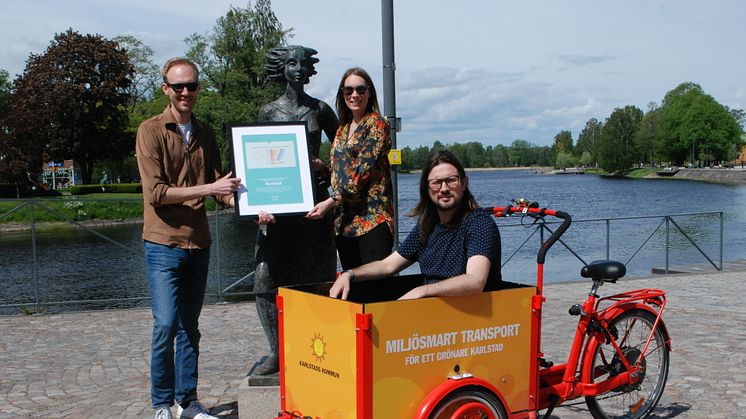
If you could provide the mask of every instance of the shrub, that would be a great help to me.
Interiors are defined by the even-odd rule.
[[[50,197],[59,196],[62,194],[55,190],[39,188],[37,189],[32,189],[23,185],[22,185],[18,191],[16,184],[6,183],[2,183],[0,186],[0,198],[17,198],[17,192],[19,192],[21,198],[36,197]]]
[[[104,184],[92,185],[76,185],[70,188],[70,195],[84,195],[94,193],[100,193],[104,192],[109,193],[142,193],[142,186],[138,183],[130,183],[128,184],[110,184],[102,185]]]

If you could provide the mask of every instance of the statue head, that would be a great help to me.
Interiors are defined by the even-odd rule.
[[[301,62],[305,67],[305,76],[303,81],[302,79],[303,84],[307,84],[311,76],[316,75],[315,64],[319,62],[318,58],[312,57],[318,53],[315,49],[295,45],[272,48],[267,54],[265,68],[267,73],[266,77],[270,80],[278,82],[284,82],[288,81],[286,74],[286,64],[289,58],[296,56],[301,57]]]

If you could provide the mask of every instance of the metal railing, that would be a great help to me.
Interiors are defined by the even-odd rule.
[[[723,269],[724,226],[723,212],[703,212],[650,216],[636,216],[574,220],[569,233],[583,225],[602,224],[603,233],[581,233],[582,242],[568,233],[560,241],[561,245],[571,253],[573,258],[584,264],[588,263],[581,254],[597,251],[598,237],[602,234],[604,243],[603,256],[607,259],[612,257],[612,248],[615,243],[626,242],[625,264],[630,264],[655,237],[664,241],[664,272],[668,273],[670,269],[670,257],[673,246],[671,242],[672,233],[681,235],[688,248],[693,249],[718,272]],[[43,291],[40,269],[45,263],[37,250],[38,231],[40,227],[37,221],[37,211],[43,211],[53,215],[71,226],[103,240],[114,249],[126,252],[131,263],[134,256],[144,268],[144,258],[141,240],[128,244],[116,240],[84,222],[78,221],[47,204],[49,199],[32,199],[28,200],[0,200],[0,203],[14,202],[18,204],[0,216],[0,223],[16,212],[27,209],[31,212],[31,222],[25,231],[30,231],[31,253],[30,267],[32,276],[29,286],[33,288],[33,299],[11,302],[0,294],[0,309],[26,308],[33,312],[51,306],[84,306],[90,304],[102,305],[128,303],[138,303],[149,300],[148,294],[129,297],[95,299],[87,298],[53,299]],[[253,273],[237,275],[224,287],[226,272],[225,259],[235,259],[235,255],[253,260],[253,253],[248,249],[223,249],[222,242],[229,239],[235,232],[221,233],[221,225],[235,221],[232,211],[214,211],[210,212],[213,238],[213,255],[208,283],[212,285],[205,296],[216,302],[224,302],[228,299],[252,297],[254,291],[235,291],[239,288],[252,289]],[[546,230],[551,231],[552,222],[528,225],[521,222],[513,222],[514,218],[498,221],[503,237],[503,268],[512,263],[524,263],[525,259],[517,262],[519,253],[535,255],[535,247],[530,247],[531,238],[538,234],[540,243]],[[718,244],[715,257],[709,254],[687,228],[683,227],[677,219],[698,219],[703,218],[710,221],[696,224],[700,231],[703,225],[711,226],[713,218],[718,220],[717,238]],[[612,233],[612,226],[627,223],[636,223],[642,220],[651,220],[656,222],[655,228],[645,229],[646,235],[632,246],[628,235],[618,240]],[[0,248],[8,245],[2,242],[9,233],[0,231]],[[97,260],[96,255],[86,255],[85,261],[92,264]],[[513,228],[523,228],[516,233],[505,234]],[[146,273],[143,269],[141,280],[146,282]],[[620,256],[615,251],[613,257],[622,260]],[[5,290],[6,286],[0,279],[0,286]],[[681,247],[681,239],[676,244]],[[588,241],[595,243],[589,246]]]

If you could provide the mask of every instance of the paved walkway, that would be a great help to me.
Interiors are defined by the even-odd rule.
[[[0,417],[73,417],[78,418],[153,417],[149,402],[149,363],[151,316],[148,308],[46,315],[0,317]],[[654,418],[697,418],[720,419],[746,416],[746,351],[742,350],[746,337],[745,272],[664,276],[622,281],[604,286],[600,291],[605,294],[642,287],[655,287],[667,290],[669,301],[665,319],[673,340],[669,380]],[[200,398],[218,416],[229,418],[252,418],[264,419],[273,417],[279,407],[276,387],[258,391],[245,389],[245,374],[267,349],[253,303],[205,306],[201,320],[203,337],[199,388]],[[546,292],[544,350],[548,359],[559,362],[567,353],[575,324],[566,311],[573,303],[582,301],[589,288],[589,282],[548,285]],[[552,418],[562,419],[591,417],[582,403],[556,409]]]

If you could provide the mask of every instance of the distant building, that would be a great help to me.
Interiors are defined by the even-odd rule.
[[[80,182],[80,174],[75,170],[73,160],[65,160],[62,162],[50,162],[44,163],[41,178],[43,186],[47,187],[49,189],[66,189]]]

